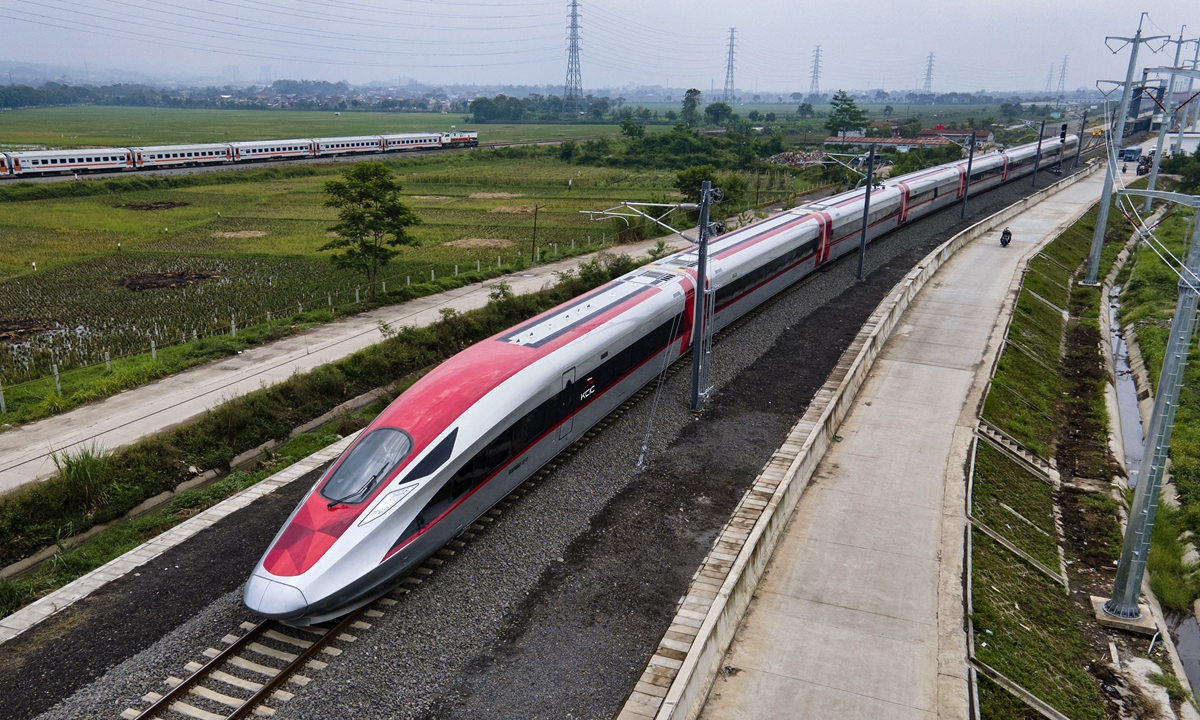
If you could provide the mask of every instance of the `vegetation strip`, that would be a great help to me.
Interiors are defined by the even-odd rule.
[[[1011,338],[995,365],[993,385],[982,405],[984,419],[1055,461],[1063,483],[1052,488],[1021,462],[996,463],[1001,453],[985,444],[971,461],[974,480],[969,486],[968,506],[976,515],[985,515],[990,527],[977,526],[968,543],[972,658],[994,683],[977,685],[985,719],[1027,717],[1021,709],[997,697],[996,690],[1003,686],[1047,718],[1043,703],[1071,718],[1105,718],[1111,697],[1129,706],[1132,681],[1115,676],[1106,663],[1110,637],[1093,618],[1088,597],[1111,590],[1113,564],[1121,545],[1117,501],[1104,492],[1109,479],[1120,472],[1109,455],[1105,360],[1101,354],[1100,313],[1107,309],[1099,290],[1069,283],[1086,258],[1096,214],[1094,208],[1051,242],[1030,262],[1007,334]],[[1045,535],[1004,519],[1005,497],[1024,504],[1008,509],[1032,522],[1045,517],[1054,551],[1062,555],[1069,590],[1066,595],[1034,568],[1043,562],[1012,563],[1012,554],[1029,561]],[[1107,275],[1134,228],[1118,217],[1108,227],[1101,269]],[[1050,304],[1045,297],[1031,297],[1047,291],[1049,279],[1064,291],[1061,297],[1069,316],[1035,310]],[[1145,657],[1145,650],[1116,636],[1124,655]],[[1022,344],[1035,344],[1046,363],[1030,364]],[[1171,652],[1162,649],[1152,658],[1173,675]],[[1038,400],[1037,412],[1005,398],[1017,394]],[[1039,554],[1051,560],[1051,547],[1044,547]]]
[[[648,663],[618,718],[652,716],[664,719],[690,717],[698,713],[775,546],[818,463],[827,450],[874,361],[910,303],[944,263],[963,246],[1045,198],[1092,174],[1094,168],[1065,179],[967,228],[930,253],[895,286],[864,325],[806,412],[745,495],[698,571],[675,619]],[[679,636],[691,638],[681,651]]]

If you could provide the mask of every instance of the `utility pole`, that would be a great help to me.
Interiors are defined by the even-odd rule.
[[[1097,285],[1097,277],[1112,196],[1113,183],[1116,167],[1109,166],[1106,173],[1093,237],[1090,249],[1084,285]],[[1120,150],[1123,140],[1124,132],[1133,83],[1139,45],[1150,40],[1166,38],[1168,36],[1158,36],[1143,38],[1141,30],[1141,23],[1147,14],[1143,11],[1137,32],[1133,38],[1106,38],[1106,42],[1112,40],[1123,40],[1131,45],[1131,54],[1123,89],[1121,103],[1117,113],[1116,125],[1112,138],[1115,147]]]
[[[1184,130],[1192,113],[1192,107],[1200,108],[1200,103],[1194,103],[1186,106],[1183,116],[1180,120],[1177,137],[1176,149],[1177,153],[1182,151],[1182,142]],[[1195,56],[1192,62],[1192,71],[1200,69],[1200,38],[1192,42],[1196,45]],[[1186,96],[1191,98],[1195,77],[1189,74]],[[1197,110],[1198,117],[1200,117],[1200,110]]]
[[[1168,41],[1176,43],[1176,51],[1169,75],[1165,104],[1162,109],[1162,118],[1156,143],[1156,147],[1148,180],[1147,190],[1155,190],[1165,138],[1168,133],[1173,105],[1176,70],[1179,66],[1182,48],[1185,42],[1183,37],[1187,25],[1181,27],[1178,40]],[[1143,212],[1148,214],[1151,210],[1152,197],[1148,196],[1144,199]]]
[[[821,46],[817,45],[813,54],[813,61],[810,79],[810,86],[809,97],[810,101],[814,98],[819,97],[820,93],[820,86],[819,82],[820,76]]]
[[[725,83],[722,97],[722,101],[728,104],[733,105],[735,93],[734,84],[734,74],[735,40],[736,28],[730,28],[729,33],[727,63]]]
[[[964,191],[960,214],[960,219],[965,219],[971,176],[973,160],[973,156],[975,151],[976,141],[976,133],[973,132],[970,139],[970,145]]]
[[[932,82],[935,52],[929,52],[927,61],[924,81],[923,92],[929,95],[932,91]]]
[[[530,256],[532,260],[535,257],[538,214],[539,210],[545,208],[545,206],[535,204],[534,209],[533,227]]]
[[[1147,451],[1144,455],[1143,472],[1139,471],[1129,516],[1112,596],[1104,605],[1104,611],[1109,615],[1124,619],[1135,619],[1141,617],[1138,601],[1147,559],[1163,474],[1169,450],[1179,391],[1182,384],[1196,312],[1198,273],[1200,269],[1200,222],[1194,222],[1191,243],[1182,277],[1178,284],[1179,294],[1146,439]],[[1200,197],[1157,191],[1146,196],[1168,199],[1195,207],[1200,204]],[[1123,191],[1132,194],[1145,194],[1149,191]]]
[[[1057,92],[1057,100],[1060,102],[1065,101],[1065,93],[1066,77],[1069,60],[1069,56],[1065,55],[1061,63],[1059,77]]]
[[[1041,150],[1043,140],[1045,124],[1044,118],[1040,125],[1036,154],[1032,177],[1032,183],[1031,187],[1036,188],[1036,181],[1042,155]]]
[[[580,64],[579,39],[579,0],[571,0],[570,7],[568,30],[568,62],[566,80],[563,99],[563,114],[569,113],[574,116],[578,115],[583,95]]]
[[[704,378],[705,361],[708,353],[707,338],[709,332],[708,303],[709,296],[707,262],[710,208],[713,201],[719,199],[720,190],[712,188],[711,181],[705,180],[702,184],[700,201],[697,251],[698,257],[692,331],[692,352],[693,356],[691,410],[695,413],[702,412],[705,390],[701,388]]]
[[[1077,144],[1077,150],[1074,162],[1074,168],[1077,169],[1079,165],[1084,138],[1085,130],[1086,132],[1087,109],[1085,108],[1082,119]]]
[[[864,276],[864,264],[869,222],[869,213],[870,201],[873,184],[873,171],[876,146],[873,142],[870,146],[864,203],[857,273],[857,279],[861,281]]]

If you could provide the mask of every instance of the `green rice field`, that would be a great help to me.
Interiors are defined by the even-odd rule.
[[[158,108],[103,106],[73,106],[21,109],[0,113],[0,148],[24,145],[43,145],[54,148],[66,148],[239,141],[426,131],[479,130],[481,143],[531,141],[620,135],[620,127],[613,124],[502,124],[476,125],[465,122],[463,114],[362,112],[286,111]]]

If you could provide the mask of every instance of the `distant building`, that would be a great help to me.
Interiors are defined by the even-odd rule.
[[[839,148],[843,145],[847,148],[855,148],[866,147],[872,144],[876,145],[881,149],[893,148],[901,152],[907,152],[913,149],[933,147],[942,147],[954,144],[945,137],[906,138],[896,137],[858,137],[847,136],[844,140],[841,136],[829,137],[824,142],[824,146],[832,148]]]
[[[968,142],[973,132],[976,134],[976,139],[977,147],[994,142],[994,134],[989,130],[977,130],[973,131],[968,129],[949,130],[945,129],[941,130],[925,128],[918,132],[918,138],[929,138],[941,136],[964,144]]]

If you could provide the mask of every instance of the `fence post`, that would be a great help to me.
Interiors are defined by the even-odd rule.
[[[571,243],[571,249],[572,251],[575,250],[575,240],[576,239],[572,238]]]
[[[234,319],[231,315],[231,337],[236,338],[236,324]]]
[[[332,301],[331,294],[327,292],[327,302],[329,307],[332,307]]]
[[[59,394],[61,394],[61,386],[59,376],[59,372],[57,364],[53,364],[52,367],[53,372],[56,391]]]
[[[109,350],[105,350],[104,355],[106,368],[106,372],[111,370],[110,354]],[[195,330],[193,330],[193,339],[195,336]]]
[[[356,304],[360,302],[360,291],[358,287],[356,287],[355,294],[355,302]]]
[[[477,271],[478,273],[481,269],[481,262],[478,258],[477,260]]]
[[[454,267],[454,274],[456,277],[459,273],[459,266],[456,264]]]
[[[499,254],[497,257],[497,266],[498,268],[502,267],[501,262],[501,257]]]
[[[6,413],[6,406],[4,396],[2,383],[0,383],[0,414]]]
[[[431,271],[431,281],[435,280],[435,272],[432,268]]]
[[[381,281],[382,287],[382,293],[386,295],[387,292],[386,287],[386,280],[382,280],[384,281]]]
[[[411,286],[411,275],[407,275],[409,276],[406,276],[406,286]]]
[[[553,245],[554,249],[554,255],[557,257],[559,254],[558,248],[558,244],[554,243]]]
[[[151,338],[150,343],[152,361],[156,361],[156,348],[155,341]]]

